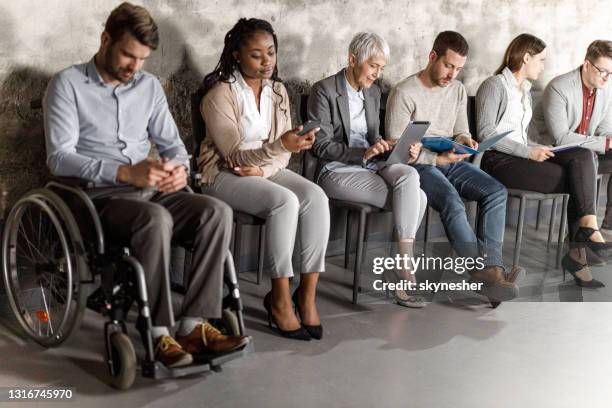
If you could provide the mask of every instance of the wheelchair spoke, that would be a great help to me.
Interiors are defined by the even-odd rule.
[[[42,296],[43,302],[46,314],[47,314],[48,326],[50,330],[51,334],[53,334],[53,328],[51,322],[50,314],[49,313],[49,309],[47,305],[46,296],[45,298],[44,290],[41,283],[41,285],[40,285]]]
[[[37,247],[33,245],[29,238],[28,238],[26,232],[25,234],[25,230],[22,236],[23,236],[27,242],[29,247],[30,248],[35,250],[41,258],[42,261],[49,261],[40,251]],[[20,230],[22,230],[22,226],[20,224]]]
[[[21,233],[23,229],[22,225],[19,225],[19,232],[18,243],[17,247],[19,248],[23,247],[23,245],[19,245],[19,241],[20,241],[19,237],[23,236],[23,239],[21,239],[22,242],[25,238],[25,244],[29,252],[31,257],[28,259],[31,259],[33,263],[36,261],[36,257],[32,249],[31,243],[30,242],[27,237],[27,235],[24,230],[23,233]]]

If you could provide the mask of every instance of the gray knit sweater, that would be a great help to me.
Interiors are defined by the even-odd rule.
[[[476,112],[477,140],[481,142],[496,135],[496,129],[503,117],[507,107],[508,101],[508,93],[502,81],[502,73],[494,76],[490,77],[481,84],[477,91],[476,98]],[[494,145],[493,149],[501,152],[524,158],[528,158],[532,146],[507,138],[503,138]],[[531,102],[531,94],[529,96]]]

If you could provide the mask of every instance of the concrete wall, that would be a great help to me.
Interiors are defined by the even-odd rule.
[[[612,38],[610,2],[594,0],[573,1],[535,0],[454,1],[446,0],[420,1],[349,0],[339,1],[274,1],[150,0],[136,1],[150,10],[161,28],[161,46],[147,62],[146,69],[160,77],[167,91],[173,112],[188,146],[190,142],[189,94],[218,60],[225,32],[242,16],[268,19],[275,26],[280,42],[279,63],[280,75],[289,83],[292,94],[308,89],[309,84],[339,70],[345,62],[347,44],[356,31],[371,30],[384,36],[391,45],[392,59],[385,73],[384,84],[391,85],[424,65],[433,39],[438,31],[452,29],[462,32],[471,44],[470,56],[461,78],[472,95],[480,83],[496,68],[509,41],[520,32],[530,32],[543,38],[549,44],[547,68],[536,88],[540,88],[553,77],[580,64],[588,43],[597,38]],[[9,193],[9,203],[31,187],[39,185],[45,179],[44,156],[40,113],[29,108],[29,99],[40,97],[51,75],[66,66],[89,59],[98,48],[100,33],[108,12],[121,1],[1,0],[0,5],[0,182]]]

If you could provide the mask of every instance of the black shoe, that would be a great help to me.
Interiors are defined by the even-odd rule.
[[[595,279],[592,279],[588,281],[583,280],[576,276],[576,271],[577,272],[588,266],[587,264],[582,264],[576,261],[570,257],[569,252],[562,258],[563,278],[565,282],[565,275],[566,271],[570,273],[574,278],[575,281],[578,286],[588,288],[595,288],[606,287],[603,283]]]
[[[607,261],[610,257],[609,244],[604,242],[594,242],[590,240],[590,236],[599,230],[587,227],[579,227],[574,238],[575,243],[579,243],[578,245],[584,246],[586,248],[587,256],[587,261],[589,265],[598,266],[606,265]]]
[[[316,325],[307,325],[302,323],[302,327],[308,332],[311,337],[318,340],[322,339],[323,333],[322,324]],[[302,318],[301,314],[299,311],[299,301],[298,290],[296,289],[292,295],[292,299],[295,306],[295,309],[299,315],[301,320]]]
[[[286,331],[281,329],[277,322],[272,314],[271,301],[271,292],[268,292],[265,296],[263,301],[264,307],[267,311],[269,328],[273,328],[272,324],[273,322],[281,336],[292,339],[298,340],[311,341],[311,336],[302,325],[298,329]]]

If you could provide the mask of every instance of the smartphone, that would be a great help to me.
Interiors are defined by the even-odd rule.
[[[303,130],[298,133],[299,136],[303,136],[305,135],[313,129],[316,128],[320,127],[321,123],[320,121],[319,121],[310,120],[303,124]]]

